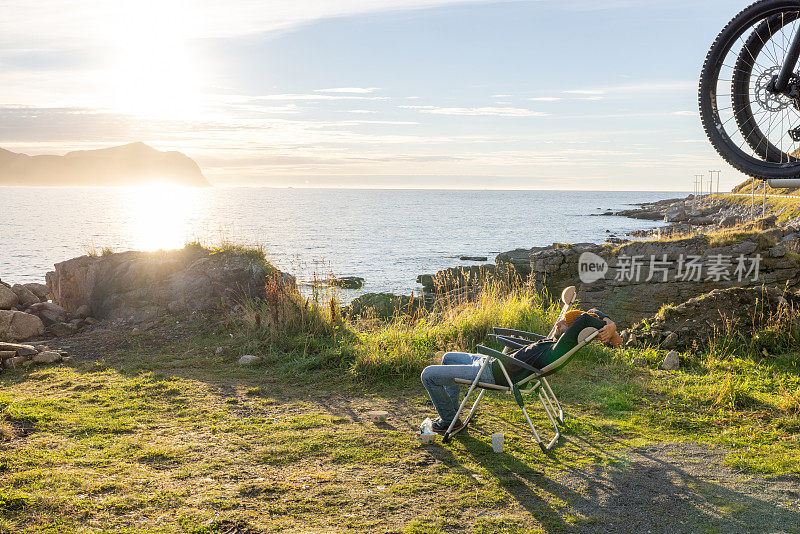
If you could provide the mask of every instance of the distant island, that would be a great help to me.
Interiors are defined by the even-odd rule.
[[[52,155],[29,155],[16,153],[0,148],[0,186],[130,186],[160,183],[199,187],[210,187],[199,166],[191,158],[177,151],[161,152],[139,141],[121,146],[94,150],[73,151],[62,156]]]

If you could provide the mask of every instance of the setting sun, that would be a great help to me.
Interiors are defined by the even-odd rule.
[[[119,27],[111,46],[113,57],[109,65],[108,80],[112,87],[112,107],[119,112],[150,119],[182,119],[197,118],[201,101],[200,93],[200,64],[190,50],[187,29],[187,19],[183,10],[174,2],[149,2],[137,4],[135,9],[123,4],[119,13]]]

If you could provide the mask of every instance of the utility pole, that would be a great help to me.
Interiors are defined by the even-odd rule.
[[[699,185],[698,196],[702,197],[703,193],[703,183],[704,175],[700,174],[699,175],[695,175],[696,180]]]
[[[710,172],[712,179],[712,190],[713,188],[713,181],[714,173],[718,174],[717,175],[717,184],[716,193],[719,194],[720,177],[721,171],[717,170],[712,170],[708,172]]]
[[[754,198],[756,186],[756,183],[755,178],[752,178],[751,193],[751,206],[750,215],[751,221],[754,220]]]

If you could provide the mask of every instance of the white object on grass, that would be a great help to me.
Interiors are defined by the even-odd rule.
[[[495,433],[491,436],[493,452],[498,453],[503,452],[504,440],[504,435],[501,433]]]

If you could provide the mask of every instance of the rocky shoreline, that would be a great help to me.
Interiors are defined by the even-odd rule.
[[[343,309],[344,316],[370,316],[384,319],[398,314],[410,315],[474,298],[486,282],[515,287],[526,284],[550,295],[558,295],[563,287],[575,284],[582,307],[597,307],[609,313],[625,331],[628,344],[656,346],[666,349],[689,349],[734,326],[744,329],[746,315],[767,302],[771,313],[783,306],[800,307],[800,217],[788,218],[779,213],[748,223],[750,206],[714,197],[698,199],[692,197],[640,204],[634,209],[599,214],[665,221],[665,226],[602,243],[555,244],[499,253],[495,262],[447,269],[417,278],[424,290],[418,296],[364,293]],[[114,253],[97,257],[84,256],[56,264],[44,283],[8,284],[0,281],[0,342],[7,342],[0,352],[5,368],[55,357],[35,355],[50,352],[44,340],[65,337],[103,322],[103,326],[148,329],[163,317],[212,316],[235,309],[246,299],[265,298],[268,288],[277,285],[296,287],[295,279],[266,263],[260,256],[241,249],[214,252],[196,245],[173,251]],[[325,280],[325,284],[360,288],[363,279],[354,277]],[[602,276],[586,278],[582,272],[588,258],[602,270]],[[29,341],[22,349],[8,347]],[[751,320],[749,330],[758,326]]]

